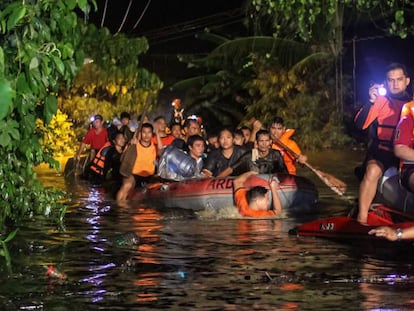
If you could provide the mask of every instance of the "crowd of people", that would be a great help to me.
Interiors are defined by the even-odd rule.
[[[188,178],[202,178],[234,176],[235,201],[241,214],[246,216],[276,214],[280,214],[282,209],[277,195],[278,181],[274,178],[269,186],[273,201],[273,209],[269,211],[267,202],[269,194],[269,189],[257,187],[242,190],[245,179],[255,173],[266,174],[285,173],[296,174],[296,165],[307,161],[296,142],[291,138],[295,131],[286,127],[281,117],[275,117],[266,128],[260,120],[252,119],[249,126],[242,126],[236,129],[224,128],[217,133],[202,133],[201,119],[195,116],[184,118],[180,101],[175,100],[171,122],[168,126],[164,116],[157,116],[151,123],[149,119],[135,132],[129,127],[130,115],[124,111],[120,117],[120,121],[112,124],[108,130],[104,127],[102,116],[96,115],[91,128],[83,140],[75,157],[79,158],[86,145],[90,145],[93,156],[88,171],[94,180],[105,179],[108,173],[112,171],[112,177],[119,181],[120,188],[116,196],[119,201],[127,200],[130,189],[137,187],[143,187],[155,176],[162,179],[179,181]],[[369,209],[374,199],[379,181],[386,170],[391,167],[400,167],[400,182],[409,191],[414,192],[414,104],[413,97],[407,90],[410,83],[410,78],[405,65],[393,63],[386,68],[385,80],[386,94],[380,94],[379,89],[385,85],[375,84],[369,89],[369,100],[358,112],[355,117],[355,126],[368,132],[369,140],[367,154],[360,172],[360,182],[357,220],[362,224],[367,224]],[[411,230],[394,230],[389,227],[381,227],[370,232],[391,239],[403,239],[411,236]],[[122,156],[127,148],[136,148],[134,161],[130,175],[120,174]]]
[[[90,163],[83,175],[94,183],[102,183],[109,179],[117,185],[116,199],[120,202],[127,200],[130,191],[136,187],[142,188],[152,181],[180,181],[184,179],[234,176],[235,201],[240,212],[244,216],[271,214],[276,216],[283,211],[277,193],[278,183],[277,177],[270,182],[268,187],[254,187],[254,189],[246,189],[245,201],[240,199],[241,189],[245,179],[253,174],[266,174],[287,173],[296,174],[296,164],[307,160],[302,154],[297,160],[272,139],[272,134],[281,139],[283,133],[291,133],[285,136],[290,137],[293,131],[284,127],[282,118],[276,117],[267,130],[259,120],[252,119],[249,125],[233,129],[225,127],[217,133],[207,133],[202,129],[201,118],[193,116],[177,120],[184,113],[181,108],[179,116],[176,111],[168,125],[165,116],[157,116],[151,121],[147,119],[137,128],[130,127],[132,117],[126,112],[122,112],[119,119],[115,118],[111,125],[106,129],[101,115],[96,115],[89,130],[82,141],[75,158],[78,159],[88,144],[91,151]],[[268,210],[269,204],[255,204],[261,200],[265,203],[265,197],[271,192],[274,204],[274,209]],[[125,155],[130,147],[128,154],[133,154],[133,161],[125,171],[126,163],[132,160]],[[283,126],[276,134],[272,128],[275,124]],[[290,140],[298,154],[302,153],[297,144]],[[177,103],[175,109],[181,107]]]

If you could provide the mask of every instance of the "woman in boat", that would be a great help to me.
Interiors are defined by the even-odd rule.
[[[203,170],[203,174],[209,177],[214,177],[218,176],[221,172],[235,163],[246,151],[245,149],[240,146],[234,145],[234,134],[230,129],[226,128],[219,131],[219,149],[214,150],[209,153],[205,162]],[[232,172],[232,176],[238,176],[243,171],[241,167],[240,170],[235,170]]]
[[[265,217],[281,215],[282,213],[282,206],[277,191],[280,187],[280,182],[275,176],[269,181],[269,185],[272,196],[272,209],[269,210],[270,200],[269,190],[262,186],[256,186],[250,189],[245,188],[244,184],[249,177],[258,173],[254,171],[249,171],[235,178],[233,182],[234,199],[240,214],[245,217]]]

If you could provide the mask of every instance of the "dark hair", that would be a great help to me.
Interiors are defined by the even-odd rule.
[[[181,130],[182,127],[181,124],[177,122],[173,122],[170,127],[171,128],[175,126],[179,126]]]
[[[124,133],[120,131],[116,131],[113,136],[112,142],[113,141],[115,141],[116,137],[120,135],[122,135],[125,139],[126,141],[127,139],[124,134]]]
[[[389,64],[386,68],[386,74],[390,71],[398,69],[401,69],[403,72],[405,76],[409,77],[409,75],[406,66],[400,63],[397,63],[396,62]]]
[[[125,112],[121,112],[120,117],[121,120],[125,118],[131,119],[130,114],[129,113],[124,111]]]
[[[102,115],[98,114],[94,116],[94,120],[98,120],[103,121],[103,119]]]
[[[240,128],[241,129],[236,129],[234,132],[234,136],[238,135],[244,137],[242,129]]]
[[[183,127],[189,127],[192,121],[193,122],[197,124],[200,125],[198,122],[198,120],[193,118],[187,118],[184,123]]]
[[[271,124],[279,124],[284,125],[284,121],[282,117],[276,116],[277,117],[273,117],[275,118],[273,119]]]
[[[255,186],[247,191],[246,197],[249,204],[254,200],[260,198],[264,197],[268,191],[269,190],[262,186]]]
[[[249,126],[243,125],[245,126],[241,126],[240,129],[242,130],[246,130],[246,129],[250,131],[251,131],[251,128]]]
[[[218,137],[219,138],[221,137],[223,132],[226,131],[230,132],[230,133],[233,139],[234,137],[234,133],[230,128],[224,127],[226,128],[222,128],[219,132]]]
[[[204,144],[205,142],[202,136],[198,135],[193,135],[189,136],[189,137],[187,141],[187,145],[192,147],[195,142],[198,141],[202,141]]]
[[[165,120],[165,117],[160,115],[160,116],[155,117],[153,120],[154,123],[157,122],[157,121],[162,119]]]
[[[259,130],[256,134],[256,140],[258,140],[259,136],[264,135],[266,135],[270,137],[270,134],[268,130],[260,129],[262,130]]]
[[[207,139],[215,137],[219,138],[218,137],[218,133],[216,132],[210,132],[209,134],[208,132]]]
[[[144,128],[148,128],[151,129],[152,132],[154,129],[152,124],[147,122],[145,123],[143,123],[141,128],[141,132]]]

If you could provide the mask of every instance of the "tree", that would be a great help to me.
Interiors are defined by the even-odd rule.
[[[105,119],[111,119],[124,110],[132,114],[141,112],[149,91],[156,94],[164,85],[157,75],[139,66],[139,57],[148,50],[148,43],[145,37],[130,38],[123,34],[113,35],[105,28],[98,28],[90,23],[86,28],[84,39],[81,46],[87,56],[87,61],[80,69],[70,89],[63,90],[59,98],[59,108],[68,115],[75,125],[78,137],[83,136],[89,122],[89,117],[97,113],[102,114]]]
[[[350,25],[354,27],[358,24],[371,24],[381,31],[389,35],[395,35],[405,38],[408,33],[414,33],[414,27],[410,21],[413,15],[414,1],[397,1],[363,0],[358,1],[350,0],[315,0],[311,1],[295,0],[290,1],[268,0],[251,0],[249,11],[253,19],[253,25],[261,25],[254,27],[255,31],[261,31],[270,25],[275,37],[290,38],[319,45],[327,45],[335,60],[336,96],[335,102],[339,113],[343,114],[343,67],[342,62],[344,31]]]
[[[319,148],[323,146],[342,146],[345,142],[349,141],[343,133],[343,127],[337,121],[337,114],[331,103],[334,97],[332,92],[335,88],[330,79],[332,75],[332,58],[330,53],[311,45],[291,40],[260,36],[218,40],[214,34],[213,38],[219,45],[203,58],[182,58],[192,67],[204,68],[207,74],[195,77],[176,83],[174,89],[190,90],[194,94],[191,108],[200,110],[207,124],[221,124],[235,126],[248,120],[252,117],[259,117],[265,124],[270,122],[274,116],[279,115],[284,117],[288,122],[289,126],[294,126],[298,128],[296,137],[309,149]],[[226,122],[225,116],[230,117],[230,122]],[[211,34],[206,34],[203,38],[209,38]],[[206,117],[206,107],[208,112]]]
[[[53,166],[57,165],[51,154],[44,151],[41,146],[42,133],[36,129],[36,119],[41,119],[48,125],[57,111],[57,95],[62,83],[70,85],[78,69],[83,63],[83,52],[79,48],[82,37],[82,26],[74,9],[86,10],[88,6],[87,0],[58,0],[51,2],[46,0],[34,1],[1,1],[0,7],[1,35],[0,62],[0,97],[2,101],[0,108],[1,129],[0,134],[0,229],[4,229],[6,221],[19,222],[23,219],[37,215],[53,216],[58,220],[62,219],[65,209],[59,202],[62,194],[53,189],[46,189],[36,178],[33,167],[43,162],[48,163]]]

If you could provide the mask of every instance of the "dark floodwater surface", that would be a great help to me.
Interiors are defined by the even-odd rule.
[[[194,214],[183,211],[161,209],[137,203],[124,207],[117,206],[114,201],[108,201],[102,189],[92,187],[86,183],[65,184],[61,175],[47,171],[38,173],[45,183],[67,189],[73,196],[65,221],[64,230],[60,230],[48,221],[37,220],[27,224],[12,242],[13,273],[0,275],[0,310],[276,310],[414,310],[414,269],[411,263],[414,256],[403,256],[394,249],[379,249],[353,241],[346,243],[322,239],[291,236],[287,232],[296,225],[313,218],[345,214],[354,206],[358,184],[353,174],[353,169],[363,156],[357,152],[330,151],[322,154],[310,155],[311,163],[347,182],[349,187],[346,197],[340,198],[304,168],[298,173],[314,180],[320,192],[320,215],[274,220],[250,220],[228,219],[222,215]],[[51,265],[67,275],[65,280],[47,277],[44,272]],[[136,246],[129,239],[134,234],[140,238]]]

